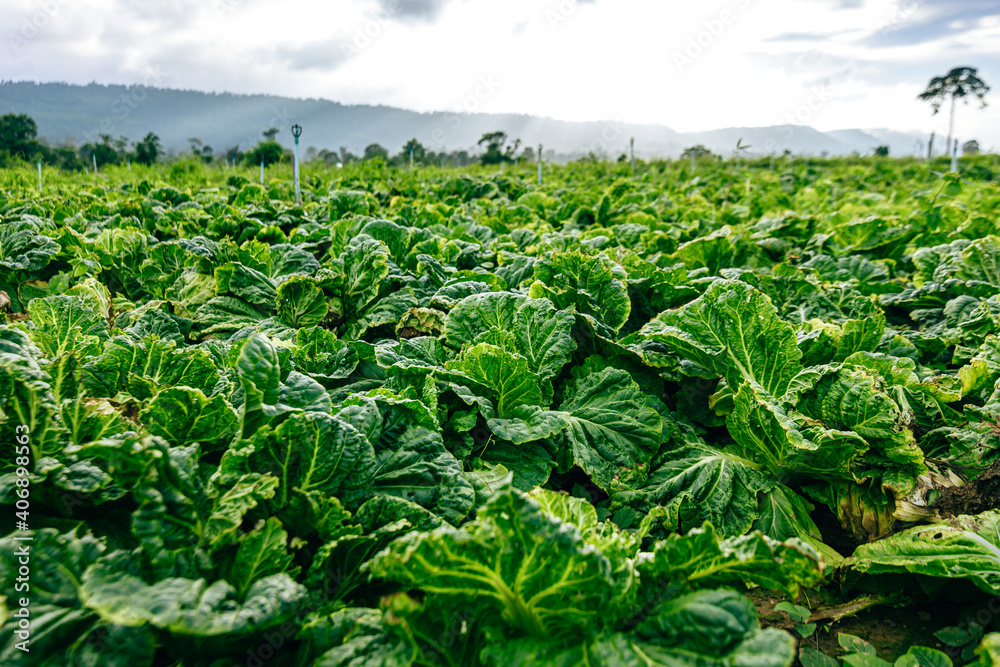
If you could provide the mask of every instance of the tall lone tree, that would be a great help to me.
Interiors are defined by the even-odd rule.
[[[149,132],[141,141],[135,144],[135,162],[147,165],[153,165],[159,156],[163,153],[163,149],[160,143],[160,139],[154,132]]]
[[[489,133],[485,133],[477,143],[480,147],[485,143],[487,147],[485,152],[480,158],[483,165],[499,164],[505,162],[513,162],[515,153],[521,144],[521,140],[517,139],[512,146],[507,146],[508,136],[504,131],[497,131]]]
[[[978,77],[976,68],[968,67],[958,67],[953,69],[944,76],[935,77],[931,79],[925,91],[919,94],[918,99],[930,102],[935,116],[939,111],[942,104],[949,96],[951,101],[947,150],[950,155],[952,148],[952,140],[954,124],[955,100],[960,99],[968,103],[967,97],[973,96],[979,99],[982,108],[986,106],[985,95],[991,88]]]
[[[398,158],[401,164],[405,164],[408,160],[418,164],[424,164],[426,160],[426,148],[415,138],[413,138],[404,145]]]
[[[373,143],[365,147],[363,158],[365,160],[372,160],[380,157],[385,160],[389,160],[389,150],[377,143]]]
[[[26,115],[7,114],[0,117],[0,150],[4,150],[25,160],[30,159],[33,153],[38,149],[37,134],[37,125],[32,118]]]

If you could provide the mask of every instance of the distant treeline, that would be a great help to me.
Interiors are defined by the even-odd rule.
[[[34,162],[38,161],[70,171],[132,162],[150,165],[167,157],[159,137],[150,131],[139,141],[131,141],[125,136],[114,137],[105,133],[98,134],[95,140],[78,146],[68,143],[53,146],[39,137],[36,121],[26,114],[7,114],[0,117],[0,167],[11,166],[19,161]],[[368,160],[381,159],[393,166],[413,165],[459,166],[535,160],[535,155],[531,146],[519,151],[521,140],[509,142],[505,131],[484,134],[479,143],[484,151],[472,155],[469,151],[436,152],[428,149],[415,138],[410,140],[395,155],[378,143],[369,144],[360,156],[343,147],[336,151],[309,147],[300,158],[308,162],[320,160],[328,164],[351,164]],[[261,140],[249,150],[241,151],[237,145],[218,152],[197,137],[189,138],[189,149],[173,159],[195,159],[209,165],[215,162],[271,165],[291,159],[292,153],[276,141],[277,127],[263,131]]]

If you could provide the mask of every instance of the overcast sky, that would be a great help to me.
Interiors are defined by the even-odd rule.
[[[416,110],[519,112],[571,120],[609,120],[661,124],[680,131],[795,123],[822,129],[868,128],[947,133],[947,108],[934,118],[928,104],[914,99],[931,78],[957,66],[973,66],[993,88],[985,111],[977,103],[957,107],[956,136],[1000,149],[1000,1],[991,0],[707,0],[698,3],[663,0],[45,0],[0,0],[0,31],[5,41],[0,59],[0,79],[141,84],[219,92],[264,93],[396,106]]]

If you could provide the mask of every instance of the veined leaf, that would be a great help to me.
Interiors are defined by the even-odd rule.
[[[361,312],[373,301],[378,294],[381,282],[388,276],[388,263],[389,251],[385,244],[379,241],[369,238],[356,245],[349,245],[342,256],[345,272],[343,293],[344,303],[355,312]]]
[[[286,324],[294,328],[306,327],[319,324],[327,315],[328,309],[323,291],[313,280],[300,276],[296,276],[280,284],[276,293],[278,317]]]
[[[801,369],[801,353],[796,344],[796,337],[791,325],[779,319],[776,310],[767,296],[746,283],[736,280],[718,280],[713,282],[701,297],[681,308],[664,312],[641,330],[642,347],[661,345],[694,362],[723,376],[731,387],[739,387],[745,380],[758,385],[773,396],[780,397],[784,395],[794,377]]]
[[[616,275],[610,261],[603,257],[583,255],[577,252],[556,252],[537,260],[534,265],[535,280],[528,294],[533,298],[548,298],[560,309],[575,307],[576,312],[592,317],[601,325],[609,328],[611,332],[617,332],[628,319],[631,309],[631,304],[624,280],[628,276],[617,266],[620,275]]]
[[[242,537],[227,579],[236,589],[238,599],[244,597],[252,584],[262,578],[289,571],[293,557],[287,550],[288,535],[276,517],[271,517]],[[288,573],[295,576],[297,568]]]
[[[179,346],[173,341],[163,341],[152,335],[140,341],[127,336],[118,336],[106,342],[100,355],[87,361],[81,368],[82,385],[94,396],[112,398],[122,391],[140,400],[150,399],[166,387],[183,386],[199,390],[208,396],[223,377],[205,348]]]
[[[416,503],[452,523],[460,522],[473,507],[475,494],[472,486],[462,474],[462,464],[445,447],[435,415],[420,401],[401,397],[383,389],[364,396],[356,394],[344,401],[338,415],[366,435],[375,450],[374,493],[396,497]]]
[[[232,295],[255,306],[272,312],[275,302],[275,285],[267,275],[237,262],[230,262],[215,269],[216,287],[216,295],[221,296]]]
[[[773,540],[757,532],[721,540],[710,523],[702,527],[694,529],[683,535],[673,535],[655,545],[651,559],[642,562],[639,567],[640,575],[657,580],[665,578],[704,587],[729,583],[742,580],[752,582],[770,589],[783,591],[794,598],[801,587],[812,588],[823,579],[823,559],[813,548],[797,538],[791,538],[783,542]]]
[[[513,350],[525,358],[529,370],[545,379],[555,376],[569,360],[569,355],[577,347],[571,336],[574,319],[571,309],[559,310],[547,299],[532,299],[506,292],[494,292],[473,295],[465,298],[450,311],[446,321],[445,334],[449,344],[458,347],[477,340],[481,335],[491,330],[507,332],[513,335]]]
[[[802,476],[810,476],[821,479],[855,479],[851,472],[854,460],[868,451],[868,445],[862,438],[850,432],[831,431],[812,424],[803,419],[796,420],[774,402],[761,388],[745,382],[737,392],[733,410],[727,417],[727,424],[737,446],[735,451],[741,456],[761,464],[779,479],[791,479]]]
[[[543,392],[545,387],[541,377],[529,370],[527,361],[524,357],[488,343],[480,343],[465,350],[458,361],[448,362],[447,367],[459,371],[475,382],[489,389],[496,398],[498,415],[502,417],[508,415],[510,411],[522,405],[546,405],[551,402],[550,387],[548,398]]]
[[[228,582],[219,580],[210,584],[202,579],[197,580],[170,578],[148,585],[136,576],[119,571],[110,564],[102,564],[89,569],[83,577],[81,595],[87,607],[94,610],[104,619],[129,626],[147,624],[180,635],[205,637],[246,635],[279,625],[294,615],[306,594],[305,588],[283,573],[262,578],[253,583],[242,599]]]
[[[573,635],[603,615],[607,618],[615,613],[605,606],[615,595],[615,585],[610,562],[584,540],[576,528],[544,513],[537,504],[518,492],[509,489],[496,496],[479,511],[477,520],[459,529],[445,527],[429,533],[410,533],[397,540],[369,562],[373,575],[424,591],[437,605],[453,608],[463,605],[479,610],[495,622],[540,639]]]
[[[268,315],[263,308],[256,307],[239,299],[227,296],[217,296],[207,301],[195,311],[194,316],[195,325],[198,332],[202,337],[218,334],[234,332],[246,326],[252,326],[266,319]]]
[[[244,395],[243,405],[240,409],[241,432],[245,438],[251,435],[261,426],[290,412],[309,411],[330,413],[332,407],[326,390],[314,380],[294,371],[288,372],[283,370],[283,362],[278,350],[263,333],[251,335],[244,343],[235,365]]]
[[[329,387],[336,381],[348,378],[359,364],[359,356],[357,350],[348,343],[338,340],[334,332],[318,327],[299,328],[296,334],[295,345],[292,352],[292,359],[297,370],[306,374]]]
[[[559,641],[542,642],[532,639],[516,639],[488,645],[483,654],[494,663],[534,667],[589,665],[625,666],[640,665],[753,665],[761,667],[785,667],[793,662],[795,655],[795,641],[789,634],[773,628],[760,629],[753,604],[738,592],[723,589],[715,591],[700,591],[670,599],[657,607],[652,614],[644,614],[642,622],[628,632],[607,633],[594,640],[580,639],[570,645]]]
[[[861,545],[844,565],[861,572],[872,574],[891,572],[907,572],[932,577],[969,580],[979,588],[992,595],[1000,594],[1000,512],[989,511],[977,516],[962,516],[948,524],[936,524],[914,527],[872,543]]]
[[[149,424],[150,433],[161,437],[173,445],[181,446],[193,443],[200,443],[207,448],[235,432],[238,421],[237,413],[221,394],[208,398],[198,389],[180,386],[164,389],[156,395],[142,415],[143,421]]]
[[[657,457],[662,463],[651,472],[645,485],[635,490],[622,490],[613,495],[613,502],[623,505],[646,503],[662,506],[669,520],[665,522],[669,527],[687,530],[700,526],[707,520],[718,527],[720,534],[727,537],[745,534],[759,517],[757,494],[773,487],[775,483],[754,463],[704,444],[680,444],[665,450]]]
[[[663,423],[659,414],[647,405],[640,389],[626,372],[611,367],[589,375],[577,382],[574,391],[568,393],[560,408],[569,424],[561,434],[561,454],[563,466],[577,465],[592,478],[597,485],[606,490],[621,468],[630,468],[647,464],[660,445]]]
[[[917,477],[926,472],[923,453],[916,444],[913,432],[904,424],[904,417],[895,401],[880,388],[875,376],[861,368],[845,366],[838,371],[826,373],[809,391],[803,393],[798,408],[804,415],[820,421],[831,431],[849,431],[861,436],[871,446],[871,451],[864,457],[863,466],[855,466],[854,478],[874,477],[898,495],[908,494],[913,489]]]
[[[276,507],[283,508],[296,501],[296,494],[307,494],[313,491],[341,498],[348,507],[356,507],[371,495],[375,463],[374,452],[365,435],[345,422],[328,414],[313,412],[302,412],[292,415],[272,431],[263,431],[254,438],[254,452],[250,459],[251,469],[257,472],[269,472],[281,481],[275,500]]]
[[[59,295],[32,300],[28,307],[32,322],[38,328],[31,333],[35,342],[49,358],[53,359],[67,352],[75,352],[85,357],[96,353],[101,343],[108,339],[108,325],[101,313],[97,303],[79,296]]]

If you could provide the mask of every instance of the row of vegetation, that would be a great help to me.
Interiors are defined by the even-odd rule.
[[[292,153],[277,141],[278,129],[271,128],[263,132],[261,141],[245,152],[236,146],[219,153],[196,137],[189,138],[189,149],[179,154],[168,155],[158,135],[149,131],[141,141],[131,142],[124,136],[114,138],[108,134],[98,134],[98,141],[86,143],[77,147],[67,144],[52,147],[38,135],[37,124],[31,117],[23,114],[8,114],[0,117],[0,167],[11,167],[24,162],[37,162],[69,171],[80,171],[117,165],[137,164],[150,165],[160,162],[194,161],[207,165],[244,166],[291,164]],[[360,156],[341,146],[337,151],[310,147],[302,155],[303,162],[320,162],[330,166],[341,166],[378,160],[392,167],[415,166],[463,167],[474,165],[493,165],[531,163],[536,160],[536,153],[532,146],[521,147],[521,139],[511,140],[504,131],[485,133],[478,143],[482,151],[476,155],[468,151],[436,152],[426,147],[416,138],[410,139],[395,155],[379,143],[368,144]],[[685,148],[682,159],[717,160],[724,159],[701,144]],[[979,154],[979,143],[973,139],[962,146],[963,155]],[[873,155],[883,157],[889,156],[889,146],[882,145],[873,148]],[[582,162],[597,163],[601,158],[592,153],[582,158]],[[745,155],[749,146],[736,146],[735,155]],[[616,161],[625,163],[629,156],[621,154]],[[782,156],[791,157],[791,151],[785,150]]]
[[[77,146],[67,144],[52,146],[38,136],[38,127],[34,119],[25,114],[7,114],[0,117],[0,167],[9,167],[21,162],[39,162],[69,171],[82,171],[92,166],[99,169],[109,166],[133,163],[151,165],[167,157],[159,136],[151,131],[140,141],[131,142],[124,136],[114,138],[109,134],[98,134],[98,140]],[[530,162],[535,159],[534,150],[529,146],[518,152],[521,143],[520,139],[510,142],[505,131],[484,134],[478,144],[482,153],[472,154],[468,151],[436,152],[428,149],[415,138],[408,141],[396,156],[378,142],[368,145],[361,155],[352,154],[345,146],[335,151],[310,147],[304,154],[305,161],[320,161],[332,165],[352,164],[379,159],[392,166],[412,165],[465,166],[473,164],[493,165],[519,161]],[[196,136],[189,139],[189,149],[177,157],[191,159],[207,164],[221,163],[269,166],[291,160],[291,152],[277,141],[278,128],[271,128],[263,132],[261,141],[247,151],[242,151],[237,145],[219,153]]]

